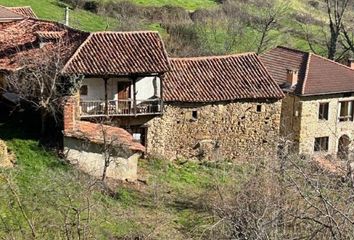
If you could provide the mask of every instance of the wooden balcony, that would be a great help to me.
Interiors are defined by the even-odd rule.
[[[108,100],[106,105],[106,101],[102,100],[84,101],[80,101],[80,117],[90,117],[113,116],[128,116],[151,115],[158,115],[162,113],[162,109],[163,103],[161,99],[133,100],[128,99],[126,100]]]

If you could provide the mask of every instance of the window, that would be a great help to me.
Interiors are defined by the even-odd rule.
[[[262,105],[257,105],[256,111],[258,112],[262,112]]]
[[[83,85],[82,87],[81,85],[80,91],[80,95],[86,95],[84,96],[88,95],[88,86],[87,85]]]
[[[353,102],[351,101],[343,101],[339,103],[339,120],[340,122],[347,121],[353,121]]]
[[[324,151],[328,151],[328,147],[329,137],[318,137],[320,138],[315,138],[315,142],[314,149],[315,152]]]
[[[198,113],[195,109],[193,112],[192,110],[192,118],[195,120],[199,119],[198,118]]]
[[[330,103],[320,103],[319,106],[319,117],[318,115],[319,120],[328,120],[329,104]]]

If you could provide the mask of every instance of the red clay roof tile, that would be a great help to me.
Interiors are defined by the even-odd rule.
[[[67,63],[62,72],[68,74],[103,75],[122,75],[166,72],[169,68],[169,64],[168,57],[161,39],[157,32],[100,32],[96,33],[92,33]]]
[[[23,17],[22,15],[10,10],[11,9],[5,8],[7,7],[0,6],[0,22],[6,22],[20,20],[24,19],[24,15]]]
[[[22,6],[20,7],[6,7],[10,10],[25,17],[33,18],[37,18],[36,14],[34,12],[30,6]]]
[[[67,60],[85,39],[88,35],[87,33],[72,29],[62,24],[45,20],[31,19],[27,18],[19,21],[4,23],[0,23],[0,70],[5,70],[7,71],[19,69],[23,64],[32,62],[33,63],[45,57],[47,53],[55,47],[60,45],[63,63],[67,61]],[[39,42],[45,40],[49,43],[44,48],[39,46]],[[57,40],[57,36],[61,36],[62,41],[60,42],[50,40]],[[40,37],[46,37],[44,39]]]
[[[77,121],[75,125],[75,129],[73,130],[67,131],[63,134],[68,137],[72,137],[80,139],[85,140],[99,144],[103,144],[105,140],[114,146],[123,147],[127,148],[132,151],[145,152],[145,147],[138,142],[134,141],[134,140],[131,134],[122,128],[99,124],[89,122],[81,121]]]
[[[270,76],[256,54],[251,53],[237,55],[191,58],[181,58],[171,59],[172,71],[168,72],[164,80],[164,101],[194,102],[205,102],[226,101],[240,99],[279,99],[283,97],[282,91]]]
[[[285,84],[287,80],[287,69],[295,69],[299,70],[299,81],[293,92],[299,95],[316,95],[336,93],[347,92],[354,92],[354,71],[346,66],[330,60],[315,54],[310,53],[284,47],[277,47],[262,55],[261,58],[262,60],[273,77],[279,85]]]

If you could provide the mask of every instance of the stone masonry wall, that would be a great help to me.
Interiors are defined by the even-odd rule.
[[[348,150],[353,153],[354,147],[353,141],[354,137],[354,121],[342,122],[338,122],[339,102],[344,101],[354,100],[354,97],[345,97],[342,95],[329,95],[331,96],[313,97],[301,98],[301,127],[299,133],[300,150],[299,152],[303,154],[314,154],[314,142],[316,137],[329,137],[329,147],[328,154],[336,154],[338,150],[338,141],[341,136],[346,135],[350,138],[351,142]],[[329,120],[318,120],[319,108],[319,104],[322,102],[329,102]]]
[[[211,160],[234,159],[241,159],[253,156],[258,156],[265,153],[274,154],[276,149],[274,144],[279,133],[280,123],[281,101],[276,101],[272,102],[241,102],[209,104],[189,104],[165,103],[164,115],[161,117],[156,117],[148,123],[147,144],[147,153],[150,155],[170,159],[182,158],[187,159],[204,159]]]
[[[291,95],[286,95],[286,96],[282,101],[281,117],[280,134],[281,138],[285,141],[289,140],[290,141],[291,141],[295,151],[298,152],[299,150],[299,143],[301,123],[301,116],[300,118],[301,110],[301,101],[299,97]]]

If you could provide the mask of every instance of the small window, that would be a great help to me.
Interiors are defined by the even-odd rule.
[[[262,112],[262,105],[257,105],[256,110],[258,112]]]
[[[80,91],[80,95],[84,95],[84,96],[88,95],[88,86],[87,85],[83,85],[82,87],[81,85]]]
[[[339,103],[339,120],[340,122],[349,121],[353,121],[353,102],[351,101],[343,101]]]
[[[193,112],[192,110],[192,118],[195,120],[199,119],[198,118],[198,113],[195,109]]]
[[[329,104],[330,103],[320,103],[319,106],[319,117],[318,115],[319,120],[328,120]]]
[[[315,138],[315,142],[314,149],[315,152],[324,151],[328,151],[328,147],[329,137],[318,137],[320,138]]]

